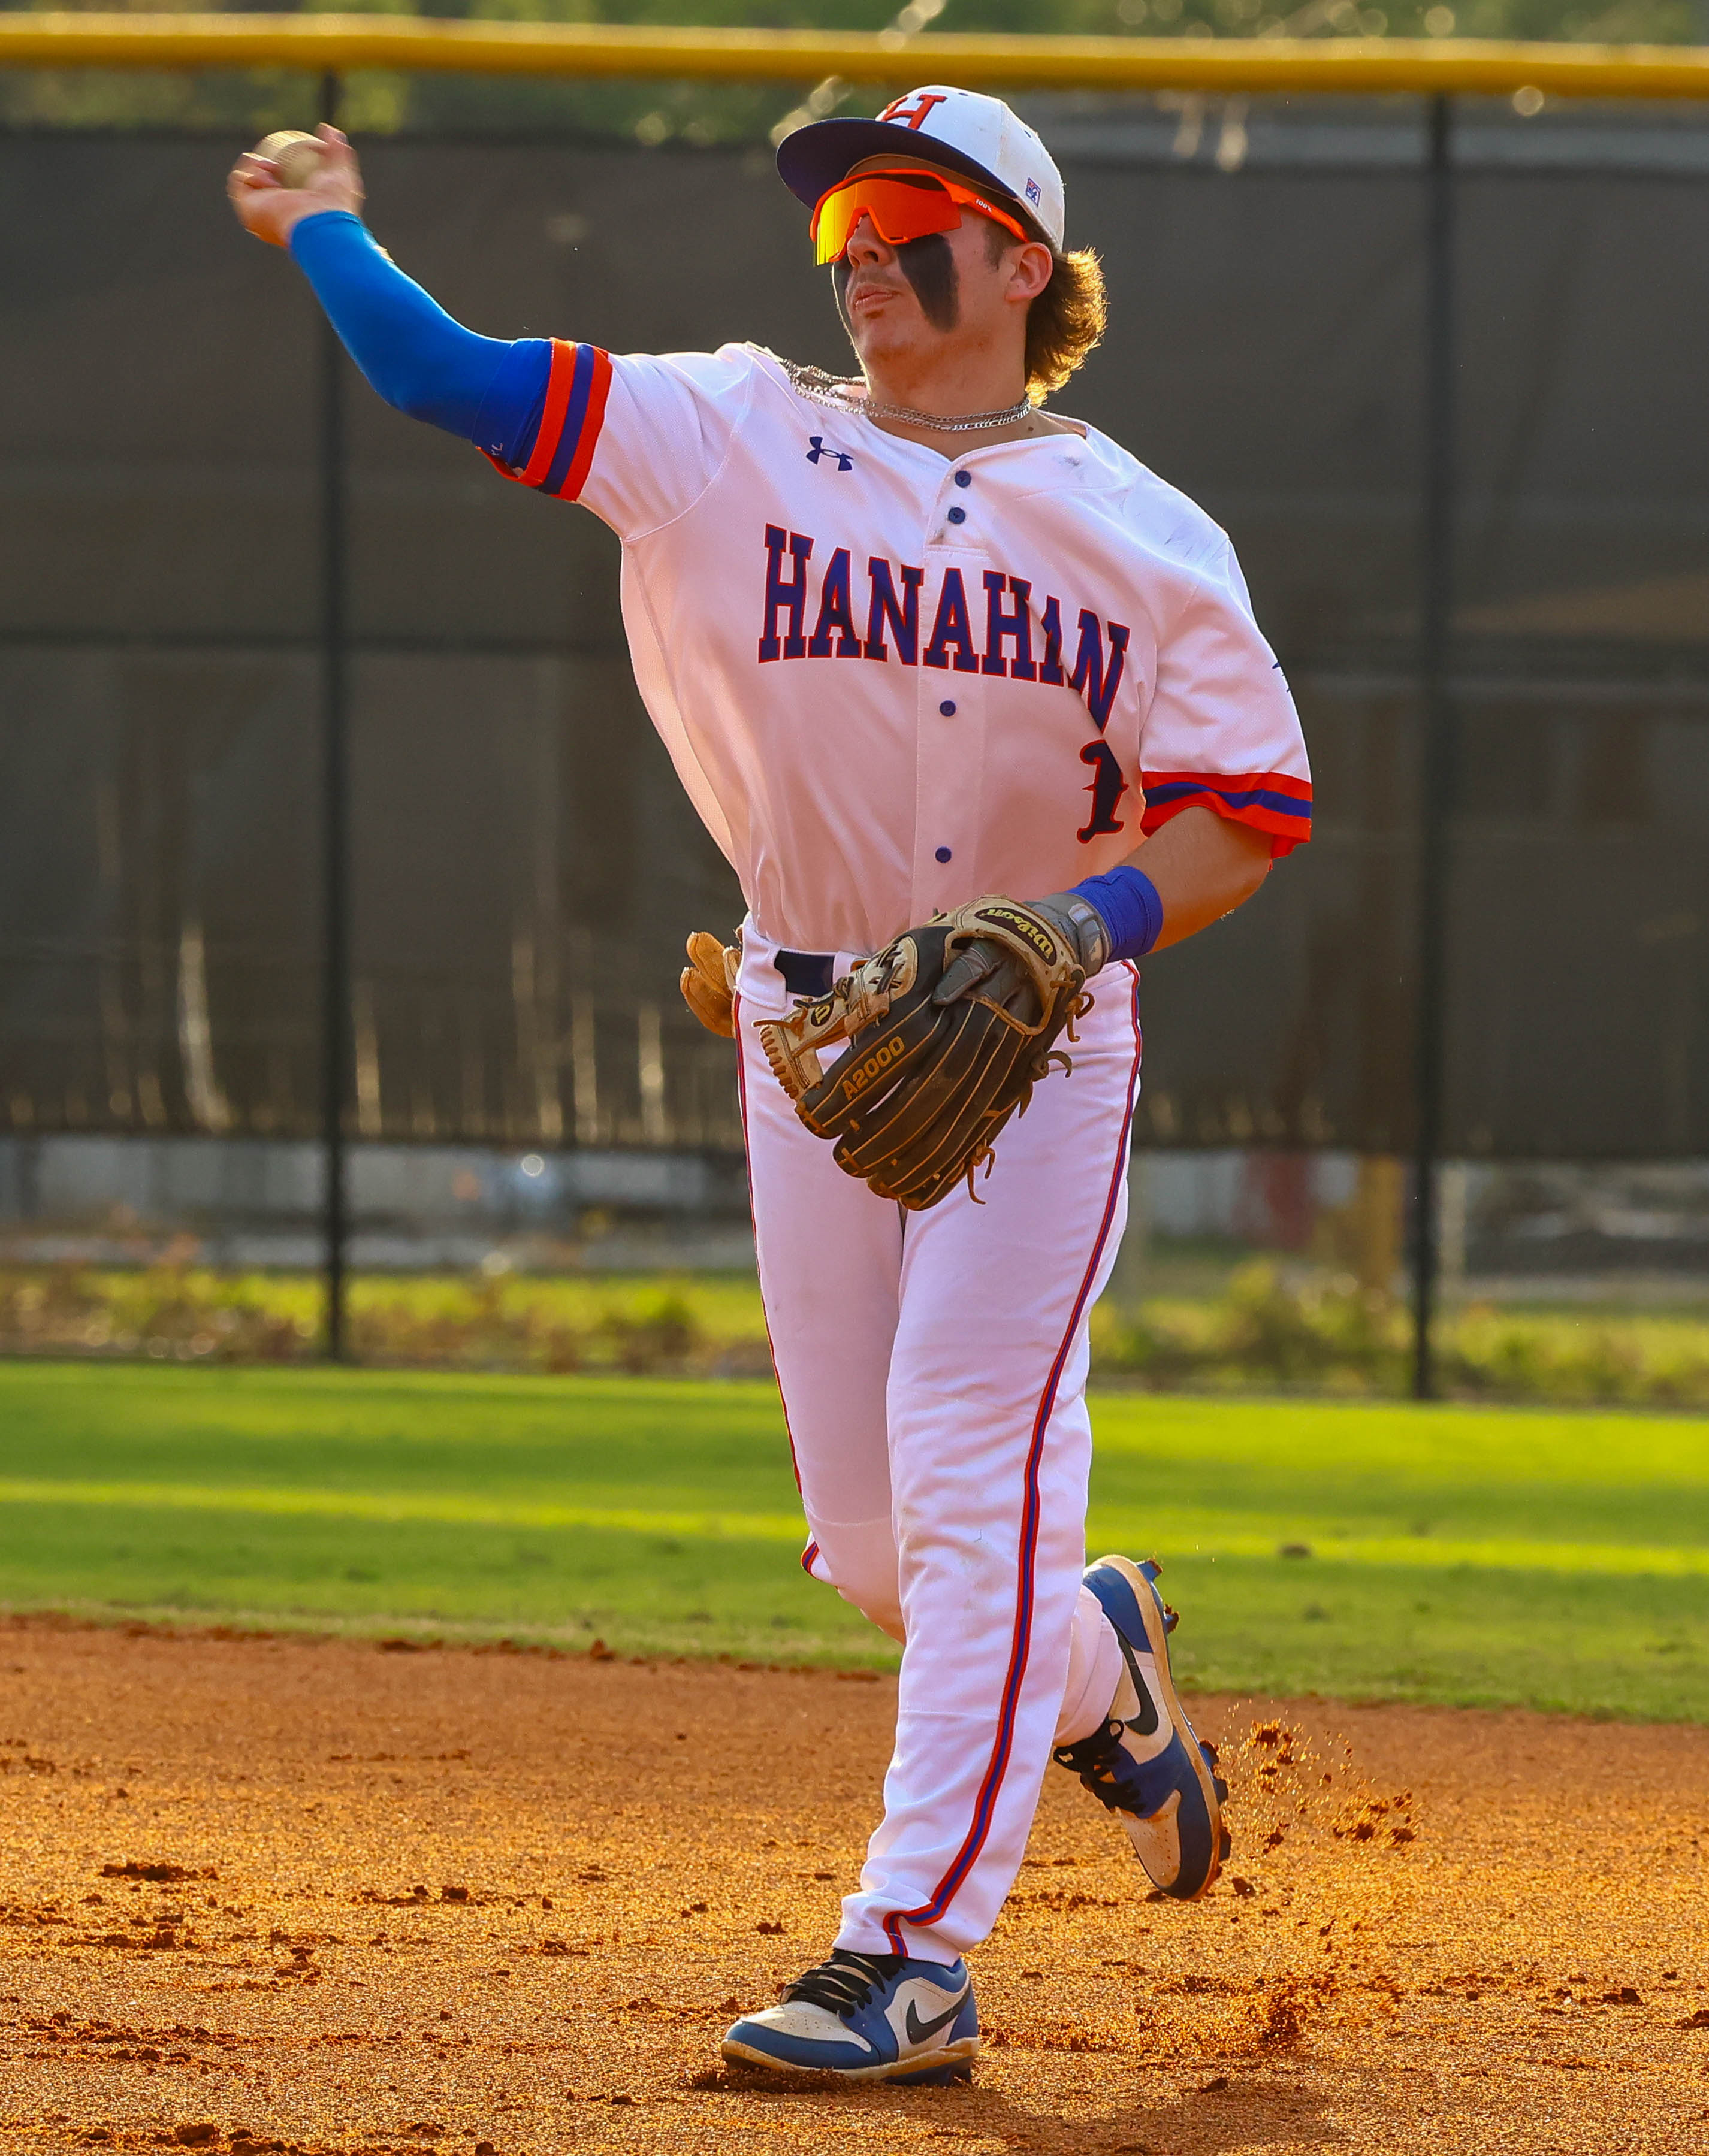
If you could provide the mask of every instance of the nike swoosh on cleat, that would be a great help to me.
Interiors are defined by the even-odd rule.
[[[922,2021],[919,2017],[914,1999],[909,1999],[905,2016],[905,2029],[909,2042],[913,2045],[920,2044],[945,2028],[955,2019],[965,2001],[965,1991],[944,2014],[929,2021]]]
[[[1120,1644],[1128,1671],[1140,1706],[1139,1715],[1126,1721],[1125,1726],[1142,1736],[1150,1736],[1159,1728],[1161,1717],[1157,1706],[1139,1670],[1133,1651],[1126,1640],[1121,1638]]]

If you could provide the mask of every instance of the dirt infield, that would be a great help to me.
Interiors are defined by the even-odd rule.
[[[1125,1840],[1069,1779],[1053,1772],[1027,1864],[996,1935],[974,1963],[988,2041],[970,2091],[782,2091],[731,2082],[715,2069],[718,2030],[827,1947],[887,1754],[893,1685],[796,1673],[275,1640],[170,1639],[18,1623],[0,1633],[0,2126],[7,2156],[95,2147],[539,2155],[569,2149],[1153,2152],[1684,2150],[1709,2146],[1709,1964],[1702,1892],[1709,1817],[1709,1730],[1627,1728],[1514,1715],[1208,1700],[1200,1725],[1221,1740],[1234,1791],[1235,1858],[1211,1899],[1192,1909],[1147,1901]]]

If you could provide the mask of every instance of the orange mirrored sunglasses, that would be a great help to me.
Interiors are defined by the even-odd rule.
[[[816,247],[816,260],[821,265],[840,259],[862,217],[869,218],[881,239],[892,246],[960,227],[962,208],[970,208],[1001,224],[1023,241],[1028,237],[1017,217],[976,190],[931,172],[903,167],[856,175],[829,190],[816,205],[810,229]]]

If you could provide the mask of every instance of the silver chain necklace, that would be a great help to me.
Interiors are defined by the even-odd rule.
[[[857,377],[837,377],[820,368],[786,361],[783,362],[792,384],[803,396],[846,413],[892,419],[936,431],[958,433],[991,430],[1017,423],[1032,415],[1037,408],[1030,396],[1023,396],[1015,405],[1001,410],[948,417],[877,401],[868,396],[852,393],[865,386]]]

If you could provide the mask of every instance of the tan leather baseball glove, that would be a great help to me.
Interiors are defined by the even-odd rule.
[[[998,896],[985,896],[908,932],[836,983],[828,997],[800,1001],[788,1018],[759,1024],[760,1037],[774,1070],[808,1129],[834,1143],[836,1163],[881,1196],[915,1211],[928,1209],[991,1158],[995,1139],[1053,1063],[1073,1066],[1053,1044],[1089,1007],[1082,916],[1096,917],[1073,895],[1026,904]],[[847,1040],[850,1047],[826,1070],[820,1050]]]

